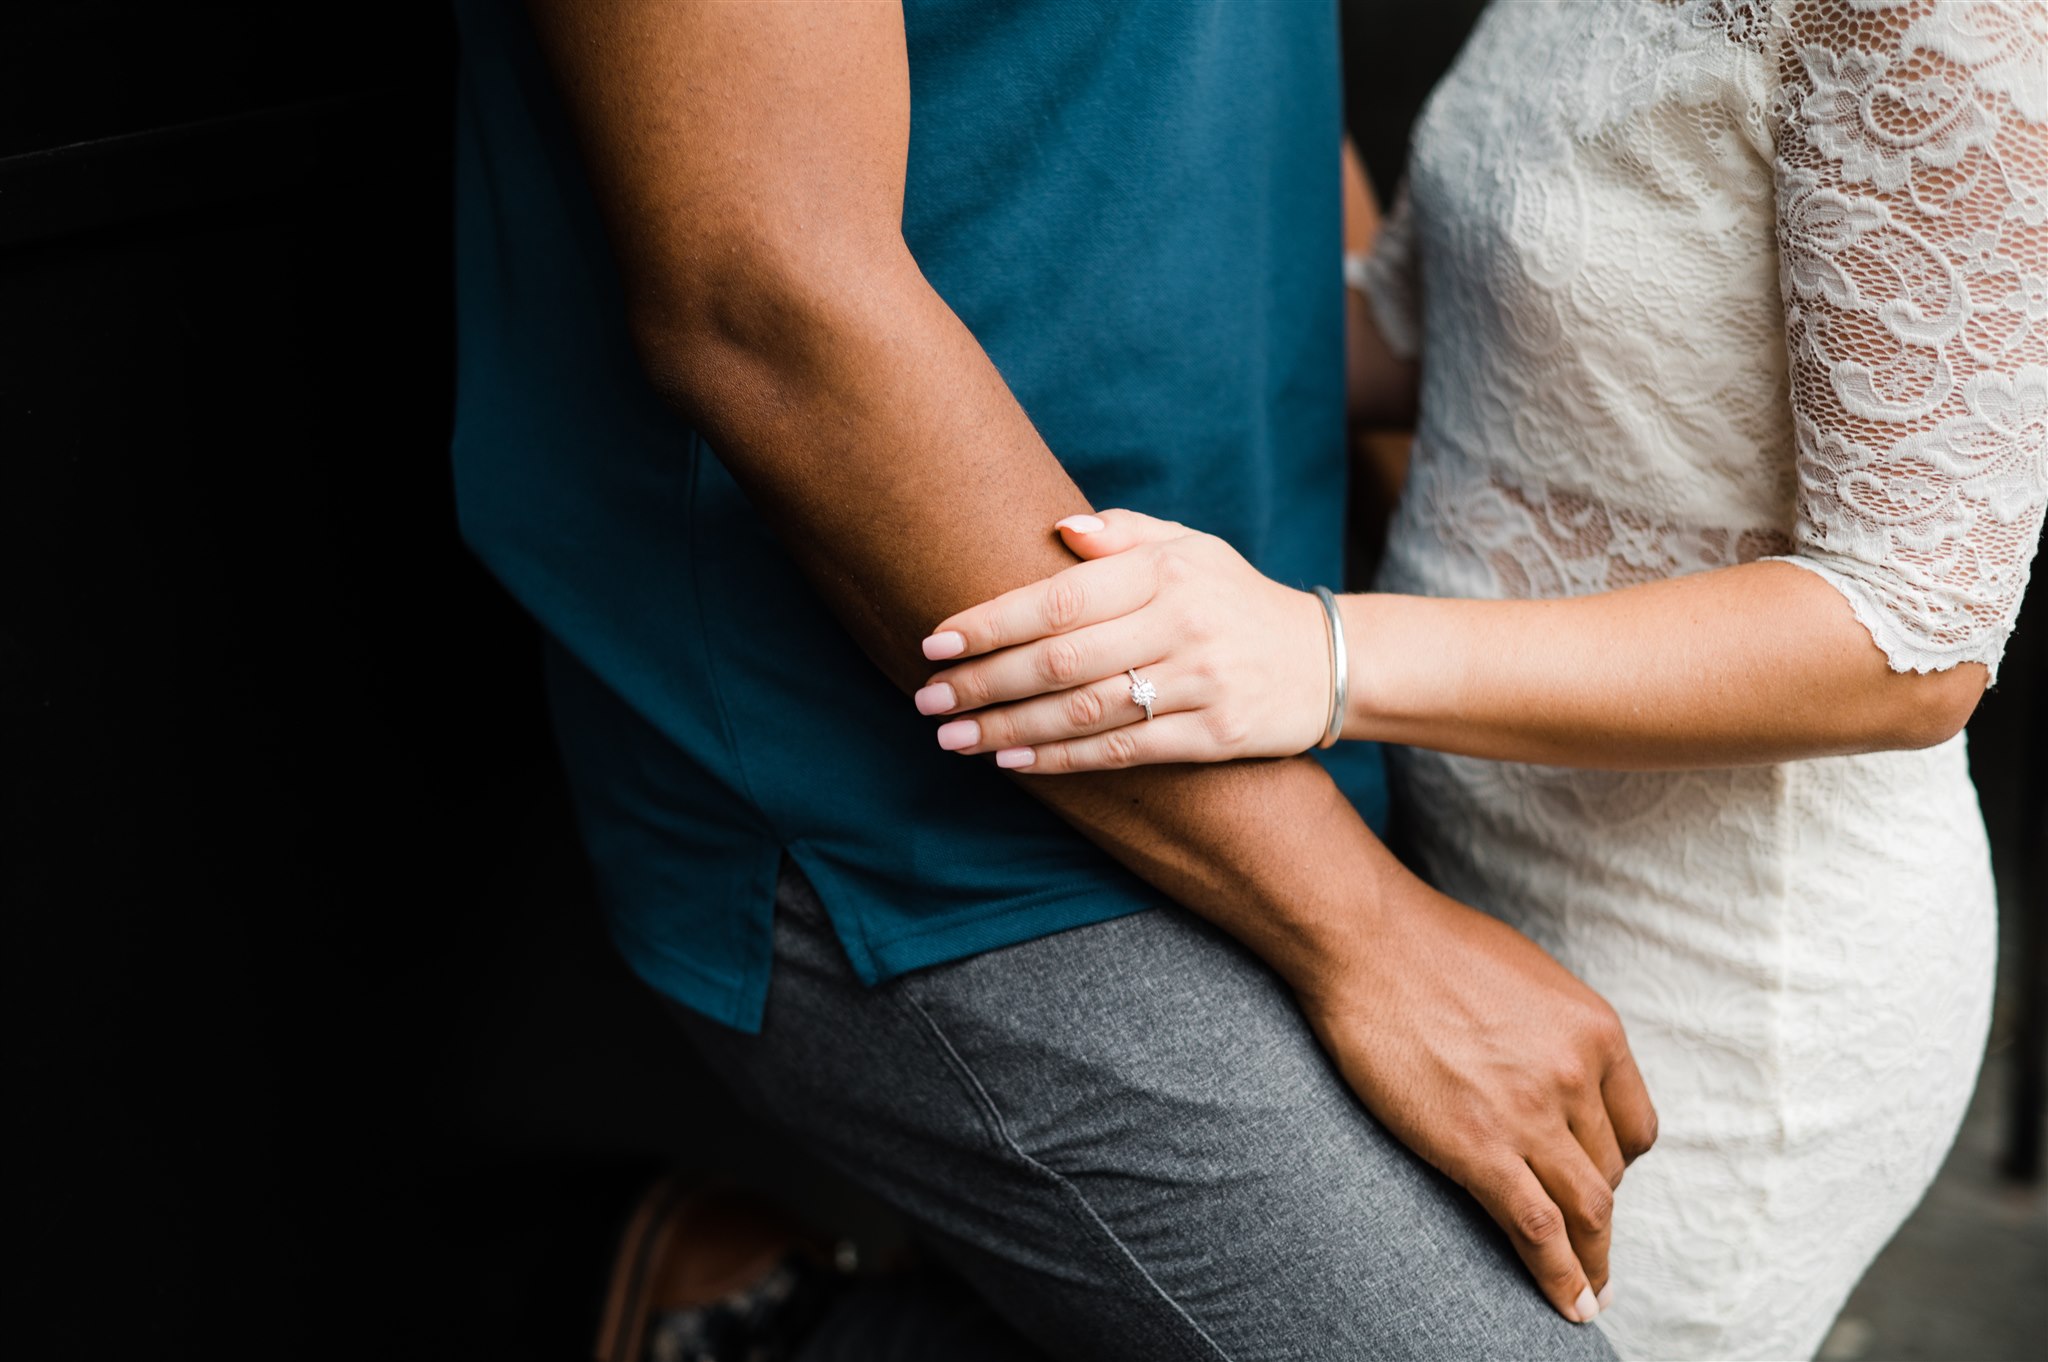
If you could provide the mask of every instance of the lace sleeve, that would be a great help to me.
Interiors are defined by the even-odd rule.
[[[1779,88],[1773,111],[1779,252],[1799,464],[1796,563],[1821,574],[1843,593],[1895,670],[1928,672],[1975,660],[1995,669],[2017,613],[2048,500],[2048,4],[2029,0],[1787,0],[1779,25]]]
[[[1405,179],[1397,192],[1395,202],[1382,223],[1365,264],[1362,289],[1382,338],[1397,358],[1415,360],[1420,350],[1421,323],[1413,215]]]

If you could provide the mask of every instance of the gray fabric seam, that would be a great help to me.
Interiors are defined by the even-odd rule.
[[[922,1029],[940,1053],[942,1059],[968,1091],[990,1131],[1004,1149],[1038,1175],[1048,1179],[1071,1206],[1075,1206],[1089,1225],[1106,1239],[1122,1262],[1135,1272],[1148,1290],[1209,1350],[1207,1356],[1226,1362],[1234,1361],[1171,1294],[1164,1289],[1091,1204],[1079,1188],[1055,1170],[1032,1157],[1012,1137],[992,1097],[928,1011],[904,988],[895,991],[922,1024]]]

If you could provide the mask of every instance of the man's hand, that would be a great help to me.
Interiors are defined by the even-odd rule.
[[[1525,936],[1410,879],[1383,887],[1381,903],[1353,958],[1296,988],[1309,1023],[1363,1103],[1398,1138],[1474,1195],[1503,1228],[1546,1296],[1561,1313],[1583,1322],[1607,1304],[1610,1212],[1624,1168],[1653,1144],[1658,1121],[1613,1009]]]

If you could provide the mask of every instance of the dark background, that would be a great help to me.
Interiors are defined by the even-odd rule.
[[[532,632],[454,539],[445,453],[452,354],[447,241],[450,27],[437,5],[65,4],[0,19],[0,889],[11,1036],[8,1229],[18,1257],[6,1351],[20,1357],[571,1357],[584,1348],[615,1220],[641,1179],[672,1157],[765,1183],[847,1225],[869,1224],[872,1211],[727,1113],[657,1009],[610,954],[592,906],[543,720]],[[1406,124],[1476,4],[1349,6],[1354,122],[1383,191],[1397,174]],[[1988,813],[2004,845],[2021,846],[2020,772],[2041,772],[2037,623],[1975,725]]]

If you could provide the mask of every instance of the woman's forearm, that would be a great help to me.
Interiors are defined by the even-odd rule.
[[[1755,764],[1846,753],[1933,745],[1960,731],[1986,684],[1986,670],[1976,663],[1927,674],[1895,673],[1837,591],[1821,578],[1786,563],[1760,562],[1589,596],[1562,600],[1480,601],[1369,594],[1342,597],[1351,671],[1344,737],[1407,744],[1491,759],[1614,769],[1660,769]]]

